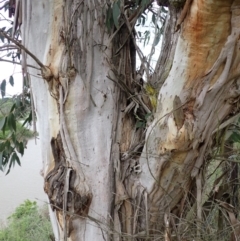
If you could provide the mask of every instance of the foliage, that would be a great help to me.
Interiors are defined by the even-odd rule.
[[[48,238],[52,235],[51,224],[49,218],[46,214],[45,208],[39,211],[36,203],[29,200],[27,200],[22,204],[16,208],[15,212],[10,216],[8,218],[8,226],[1,229],[0,232],[0,241],[31,241],[35,240],[42,241],[51,240]]]
[[[25,127],[26,123],[31,123],[32,118],[32,114],[29,110],[28,104],[26,99],[24,104],[18,96],[17,98],[7,99],[2,99],[0,102],[0,162],[0,170],[4,171],[8,165],[7,174],[10,172],[11,168],[16,164],[20,165],[20,160],[18,154],[24,155],[24,149],[26,146],[27,139],[28,139],[34,136],[34,133]]]
[[[14,167],[15,163],[20,164],[19,154],[23,155],[27,140],[28,139],[34,136],[34,133],[27,128],[31,125],[32,119],[31,102],[29,85],[27,75],[25,74],[23,85],[23,93],[19,95],[14,96],[11,98],[6,97],[6,87],[7,83],[6,79],[3,79],[0,84],[0,90],[2,98],[0,101],[0,170],[4,171],[7,170],[6,175],[10,172],[11,168]],[[11,37],[12,27],[4,27],[0,29],[0,38],[2,42],[1,51],[8,53],[0,59],[2,61],[6,61],[14,63],[20,63],[18,62],[21,58],[20,52],[18,46],[10,45],[10,41]],[[14,78],[12,74],[9,78],[8,83],[12,86],[14,86]],[[19,34],[15,34],[16,38],[11,40],[16,43],[21,42],[18,38],[19,38]],[[4,58],[3,57],[12,57],[12,62]]]

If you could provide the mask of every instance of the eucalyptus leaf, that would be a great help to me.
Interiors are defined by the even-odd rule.
[[[14,86],[14,79],[12,75],[11,75],[9,79],[9,84],[10,82],[11,86]]]
[[[23,142],[19,142],[16,146],[17,151],[23,156],[24,152],[24,146]]]
[[[4,79],[1,83],[0,87],[1,91],[2,98],[4,98],[4,97],[6,93],[6,80]]]
[[[229,138],[229,140],[233,141],[235,143],[236,141],[236,143],[240,142],[240,134],[236,132],[233,132]]]
[[[16,104],[14,103],[11,108],[10,111],[11,114],[15,109],[16,107]]]
[[[16,131],[16,122],[15,115],[12,113],[10,113],[8,117],[8,125],[11,130]]]
[[[14,152],[13,155],[15,160],[20,167],[21,165],[21,163],[19,158],[16,152]]]
[[[113,20],[116,27],[117,29],[119,26],[119,17],[121,12],[120,10],[119,1],[115,1],[113,4],[112,12],[113,14]]]
[[[0,38],[3,43],[4,43],[4,37],[0,32]]]
[[[154,24],[155,26],[156,22],[156,18],[155,14],[152,14],[152,21]]]
[[[5,124],[6,120],[6,118],[5,117],[1,117],[0,120],[0,130],[2,130]]]
[[[106,21],[106,25],[109,33],[111,31],[114,24],[113,18],[112,9],[111,7],[108,7],[107,12]]]

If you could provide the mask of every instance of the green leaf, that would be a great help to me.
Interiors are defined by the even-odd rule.
[[[11,114],[14,110],[16,106],[16,104],[14,103],[11,108],[10,111]]]
[[[112,8],[109,6],[107,10],[106,23],[106,25],[109,33],[112,29],[114,24],[112,12]]]
[[[16,122],[15,117],[13,113],[10,113],[8,117],[8,125],[10,129],[11,130],[17,131],[16,130]]]
[[[4,97],[6,93],[6,80],[4,79],[1,84],[0,86],[2,98],[4,98]]]
[[[141,121],[138,120],[136,123],[136,128],[144,128],[145,126],[145,122]]]
[[[23,156],[24,152],[24,146],[23,142],[19,142],[16,146],[17,151]]]
[[[27,123],[31,123],[32,119],[32,111],[30,111],[29,115],[25,120],[22,125],[23,126]]]
[[[6,120],[6,118],[5,117],[1,117],[0,120],[0,130],[2,130],[5,124]]]
[[[13,85],[14,87],[14,79],[12,75],[11,75],[9,79],[9,81],[12,87]]]
[[[229,137],[229,141],[230,140],[234,142],[240,142],[240,134],[236,132],[233,132],[231,136]]]
[[[145,120],[147,120],[151,115],[152,117],[152,113],[150,112],[151,113],[147,113],[145,116]]]
[[[14,165],[15,160],[13,158],[13,154],[12,157],[11,156],[9,167],[7,172],[6,175],[8,175],[11,169],[12,165],[13,163]]]
[[[14,152],[12,156],[15,160],[20,167],[21,165],[21,163],[19,158],[16,152]]]
[[[5,147],[4,152],[5,150],[6,154],[10,152],[10,149],[11,145],[9,140],[5,141]]]
[[[0,143],[0,152],[3,152],[5,148],[5,142],[1,142],[3,143]]]
[[[113,20],[116,27],[117,29],[119,26],[119,22],[118,22],[121,11],[120,10],[120,6],[119,1],[115,1],[113,4],[113,8],[112,10],[113,16]]]
[[[12,142],[16,145],[17,141],[15,133],[13,132],[11,135]]]
[[[19,158],[17,154],[15,152],[17,164],[20,166],[21,166],[21,163]]]

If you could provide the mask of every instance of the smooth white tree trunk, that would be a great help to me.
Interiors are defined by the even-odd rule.
[[[50,66],[55,78],[63,82],[64,88],[68,88],[67,96],[63,108],[63,113],[71,144],[77,158],[77,161],[82,171],[81,176],[86,183],[87,192],[94,194],[88,214],[90,218],[74,218],[72,223],[74,230],[71,234],[72,240],[104,240],[105,232],[100,229],[98,223],[93,220],[95,219],[108,225],[110,221],[111,205],[113,201],[113,167],[110,161],[113,135],[116,116],[117,95],[119,91],[110,80],[106,78],[110,69],[106,59],[111,56],[111,45],[107,35],[100,31],[103,23],[96,21],[91,23],[90,19],[91,15],[87,13],[87,20],[79,19],[72,24],[77,24],[77,33],[79,48],[79,53],[75,53],[81,63],[75,62],[76,76],[70,79],[66,74],[67,69],[67,53],[62,38],[68,26],[64,26],[63,15],[71,17],[62,11],[66,8],[67,3],[61,0],[53,1],[36,1],[30,0],[24,2],[23,8],[24,14],[24,20],[22,29],[23,41],[24,45],[42,61],[45,65]],[[54,162],[50,142],[52,137],[56,137],[62,127],[60,124],[60,115],[58,107],[59,99],[54,99],[52,95],[59,91],[57,87],[52,87],[41,77],[40,72],[32,69],[28,69],[31,77],[31,84],[34,96],[34,101],[39,125],[38,129],[40,136],[43,160],[43,172],[45,177],[50,170],[54,167]],[[62,234],[57,238],[63,240],[63,232],[61,227],[54,222],[54,234]],[[81,1],[77,1],[68,7],[71,9],[78,8]],[[91,29],[92,33],[86,33],[85,24],[92,24]],[[99,9],[94,9],[93,14],[101,20]],[[91,51],[90,56],[88,51],[86,58],[81,57],[81,53],[87,50]],[[67,159],[73,159],[74,158],[70,152],[66,151]],[[101,47],[96,44],[98,43],[109,48],[103,52]],[[28,56],[28,63],[36,64],[32,59]],[[87,68],[86,73],[79,71],[82,68]],[[99,2],[98,8],[105,6]]]

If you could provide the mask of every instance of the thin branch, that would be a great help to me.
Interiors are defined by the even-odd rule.
[[[0,46],[0,51],[3,51],[1,52],[6,51],[15,50],[19,48],[15,47],[6,47],[2,46],[1,48]],[[9,54],[9,53],[8,52],[8,54]]]
[[[28,55],[32,57],[41,68],[44,69],[47,67],[45,66],[44,66],[42,62],[34,55],[24,46],[16,40],[8,35],[9,34],[5,34],[7,33],[1,29],[0,30],[0,34],[1,34],[6,38],[11,41],[19,47],[19,48],[24,50]]]
[[[21,63],[17,62],[13,62],[13,61],[0,58],[0,62],[6,62],[14,64],[21,65]],[[38,70],[42,70],[41,69],[36,67],[32,65],[27,65],[27,67],[33,68]]]
[[[5,44],[7,45],[0,46],[0,49],[9,47],[17,49],[18,49],[20,48],[15,45],[9,44]]]

